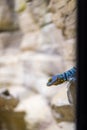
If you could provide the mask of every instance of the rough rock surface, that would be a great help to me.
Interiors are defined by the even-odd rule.
[[[16,15],[13,9],[13,2],[12,2],[8,0],[2,0],[4,1],[0,1],[0,31],[6,31],[10,30],[8,31],[14,30],[18,28],[18,24],[16,20],[15,21]]]
[[[76,1],[74,0],[27,0],[27,2],[24,0],[1,0],[0,3],[0,90],[4,88],[11,93],[11,95],[19,101],[16,108],[11,111],[3,110],[3,114],[0,108],[0,113],[2,113],[0,120],[0,129],[4,129],[11,130],[14,128],[14,130],[22,130],[21,125],[22,123],[24,130],[31,130],[73,130],[75,126],[75,115],[72,104],[69,103],[68,97],[70,94],[67,96],[67,83],[57,86],[47,87],[46,84],[50,76],[60,73],[62,73],[70,68],[76,64]],[[2,104],[2,109],[4,108],[6,103],[9,104],[14,107],[14,103],[7,100],[2,98],[2,94],[0,94],[1,98],[0,99],[0,107]],[[9,116],[10,111],[12,114],[12,116]],[[72,88],[69,92],[73,91]],[[18,123],[19,118],[20,122]],[[70,101],[72,101],[71,97]]]

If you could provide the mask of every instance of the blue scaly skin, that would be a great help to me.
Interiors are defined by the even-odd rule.
[[[51,76],[53,77],[49,79],[47,85],[47,86],[56,85],[62,84],[62,83],[66,81],[70,81],[74,80],[75,82],[76,78],[76,70],[77,72],[76,67],[74,67],[65,72],[64,73],[53,76]]]

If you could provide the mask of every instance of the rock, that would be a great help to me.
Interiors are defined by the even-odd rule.
[[[9,98],[7,90],[4,93],[4,97],[1,93],[0,102],[0,106],[2,106],[2,109],[8,107],[8,103],[10,107],[11,106],[9,111],[0,111],[1,118],[0,119],[0,129],[7,129],[12,130],[10,129],[23,130],[27,129],[30,130],[62,130],[60,129],[70,130],[74,129],[75,117],[73,103],[71,96],[72,92],[73,92],[72,87],[69,88],[69,92],[67,97],[67,83],[61,85],[49,87],[46,86],[48,79],[52,76],[57,74],[62,73],[67,70],[71,67],[75,65],[76,59],[75,45],[76,41],[75,37],[76,9],[75,0],[29,0],[27,4],[25,0],[13,0],[15,1],[8,0],[4,0],[0,2],[0,32],[1,30],[0,37],[0,88],[5,87],[14,98],[14,99],[18,99],[19,102],[16,107],[14,100],[13,102],[13,98],[10,103],[5,99]],[[11,31],[16,24],[18,30]],[[12,111],[14,107],[16,111]],[[4,105],[2,102],[4,98]],[[67,99],[69,95],[69,100]],[[4,21],[2,25],[2,21]],[[16,10],[16,12],[13,11]],[[1,17],[6,16],[7,17]]]
[[[10,54],[3,56],[2,57],[0,60],[0,67],[1,65],[0,72],[1,77],[0,80],[0,86],[3,87],[16,87],[14,88],[20,87],[24,87],[29,90],[28,91],[36,93],[40,93],[45,96],[51,100],[51,99],[56,92],[57,92],[56,90],[57,88],[54,89],[53,87],[49,89],[46,85],[47,83],[48,78],[53,75],[57,73],[61,73],[62,72],[64,67],[62,63],[63,62],[60,56],[55,55],[53,56],[52,54],[50,57],[50,55],[38,53],[39,54],[32,52],[25,52],[23,53],[21,55],[21,53],[14,55],[10,56]],[[55,57],[55,60],[54,58]],[[52,69],[49,69],[50,68]]]
[[[41,32],[40,30],[28,33],[24,35],[20,48],[22,48],[20,49],[25,51],[28,50],[33,50],[49,54],[56,54],[61,55],[61,49],[62,51],[61,44],[63,41],[64,43],[64,38],[62,37],[61,30],[56,29],[55,25],[54,24],[50,24],[46,26],[41,29]]]
[[[74,109],[76,106],[76,81],[73,81],[73,80],[69,83],[68,88],[67,94],[68,98],[68,99],[71,104],[73,104]]]
[[[29,96],[37,94],[35,93],[36,92],[23,86],[14,86],[16,85],[9,87],[8,89],[11,94],[20,101],[23,100],[28,97],[29,99]]]
[[[77,22],[76,21],[77,17],[76,19],[77,11],[75,8],[73,12],[72,10],[71,16],[70,14],[66,19],[65,24],[65,28],[63,32],[64,36],[68,39],[76,37],[76,31],[77,33],[76,28]]]
[[[1,50],[2,52],[4,48],[6,51],[6,49],[10,49],[10,48],[14,47],[14,49],[19,46],[21,41],[22,35],[23,34],[19,31],[14,32],[13,33],[11,32],[4,32],[0,33],[0,45],[2,46]]]
[[[67,69],[74,67],[72,66],[76,66],[76,61],[70,61],[66,62],[65,60],[65,70],[69,70]]]
[[[1,50],[2,49],[9,44],[10,37],[10,33],[1,33],[0,36],[0,45],[2,46]]]
[[[28,34],[24,35],[20,48],[22,51],[33,50],[33,51],[38,50],[39,47],[41,43],[41,36],[39,31],[35,32],[32,32]]]
[[[40,51],[45,52],[43,53],[54,54],[61,55],[61,50],[62,50],[61,46],[62,42],[64,39],[62,36],[62,34],[61,30],[57,29],[55,25],[56,24],[50,23],[52,24],[49,24],[45,26],[42,28],[41,29],[42,39],[42,43],[40,49]]]
[[[1,31],[10,30],[8,31],[13,30],[14,30],[18,28],[17,20],[14,19],[15,16],[13,11],[9,6],[9,5],[6,0],[2,0],[4,1],[0,1],[0,29]],[[5,17],[4,18],[4,16],[5,16]]]
[[[75,43],[76,41],[72,39],[68,41],[67,40],[64,44],[63,42],[63,50],[62,50],[65,60],[71,61],[69,60],[74,61],[76,58],[76,44]],[[68,50],[68,54],[67,52]],[[65,48],[65,49],[64,50],[64,48]]]
[[[48,25],[52,23],[52,13],[50,12],[48,13],[46,13],[42,18],[39,23],[41,27]]]
[[[61,73],[63,68],[62,60],[61,57],[56,56],[58,55],[52,56],[46,54],[46,56],[44,53],[44,55],[40,53],[37,54],[33,52],[29,53],[31,52],[27,53],[29,52],[22,54],[20,60],[22,62],[23,70],[24,80],[23,78],[24,84],[25,86],[34,90],[35,91],[40,93],[49,98],[50,98],[55,94],[56,90],[55,88],[55,90],[52,88],[49,89],[46,85],[47,81],[47,80],[49,77],[47,76],[51,76],[56,73]],[[59,66],[57,65],[60,64]],[[55,56],[55,60],[54,58]],[[49,69],[50,68],[52,69]],[[30,79],[32,80],[29,80]]]
[[[26,130],[26,124],[24,120],[25,113],[24,112],[20,112],[8,111],[9,110],[5,111],[4,110],[0,111],[0,129],[5,129],[10,130],[14,129],[15,130]]]
[[[66,65],[65,70],[66,70],[73,66],[75,66],[76,62],[76,40],[74,39],[70,39],[68,40],[64,40],[66,41],[62,42],[62,55],[65,62],[65,67]],[[68,53],[67,54],[67,52],[68,52]]]
[[[16,85],[22,85],[23,81],[22,83],[22,78],[23,74],[22,76],[22,70],[21,69],[23,68],[18,67],[15,65],[13,66],[15,67],[13,67],[9,65],[9,67],[3,67],[0,71],[0,75],[2,75],[1,79],[0,80],[0,84],[1,86],[5,86],[5,85],[9,87],[10,86],[13,84]],[[16,74],[16,72],[18,68],[18,72]],[[14,69],[14,70],[13,71],[13,69]]]
[[[36,0],[29,2],[29,5],[28,6],[32,15],[34,19],[39,25],[40,27],[46,25],[47,24],[52,20],[48,12],[48,15],[47,12],[47,5],[46,1],[42,0]],[[49,21],[48,19],[47,21],[48,18],[46,17],[50,17]]]
[[[73,105],[69,103],[68,94],[67,96],[68,87],[67,89],[67,84],[65,85],[64,83],[61,88],[60,87],[58,93],[54,96],[51,102],[52,109],[54,118],[55,118],[58,123],[63,122],[74,122],[75,120],[75,113],[74,108],[75,110],[74,106],[71,106]]]
[[[33,71],[35,76],[35,73],[39,73],[41,72],[46,75],[54,75],[55,73],[59,73],[63,72],[64,68],[64,64],[62,64],[63,60],[62,60],[61,56],[55,55],[56,54],[52,55],[47,54],[32,52],[33,51],[29,52],[23,53],[20,55],[20,62],[22,63],[22,67],[24,67],[26,72],[30,72]]]
[[[58,123],[63,122],[73,122],[74,124],[75,120],[75,113],[71,105],[63,105],[65,106],[53,107],[52,108],[53,112],[52,112],[55,119]]]
[[[63,1],[59,0],[50,0],[49,5],[49,7],[48,7],[51,11],[55,12],[56,10],[60,9],[65,6],[68,1],[69,0],[61,0]]]
[[[18,104],[18,99],[16,98],[11,94],[9,92],[7,89],[3,88],[1,89],[0,87],[0,111],[3,110],[8,110],[6,111],[13,110]]]
[[[51,101],[51,106],[60,106],[69,105],[70,104],[67,97],[67,87],[68,83],[64,83],[62,84],[57,86],[58,88],[58,90],[56,94]]]
[[[62,122],[58,124],[59,128],[59,130],[62,130],[60,129],[65,130],[75,130],[76,126],[76,124],[74,123],[66,122]]]
[[[35,21],[31,13],[30,12],[29,8],[25,8],[27,9],[25,10],[21,13],[20,13],[18,18],[19,22],[19,24],[21,31],[25,34],[32,32],[35,32],[37,30],[38,31],[39,30],[39,26],[38,25]]]
[[[53,15],[52,17],[53,21],[57,27],[61,29],[64,35],[67,39],[72,38],[76,36],[75,33],[76,35],[76,28],[75,30],[76,26],[76,1],[74,0],[68,0],[70,1],[66,0],[61,0],[63,1],[59,0],[51,0],[49,5],[49,9],[52,13],[53,11]]]
[[[2,87],[4,87],[9,86],[7,87],[14,85],[12,84],[16,85],[20,85],[18,86],[22,85],[23,82],[22,81],[23,74],[22,73],[22,67],[20,63],[18,62],[19,60],[18,56],[17,58],[18,55],[13,56],[11,55],[5,55],[1,57],[0,60],[0,66],[1,64],[0,73],[1,76],[0,81],[0,86]]]
[[[26,1],[24,0],[15,0],[15,11],[19,13],[20,13],[26,9]]]
[[[37,129],[45,130],[49,130],[50,127],[51,129],[51,127],[56,129],[56,130],[58,129],[56,124],[52,116],[50,107],[49,106],[47,102],[44,97],[38,94],[37,95],[31,96],[31,97],[21,101],[20,103],[15,109],[16,113],[18,111],[22,111],[26,112],[25,120],[27,124],[27,128],[30,129],[39,130]]]
[[[69,26],[64,29],[63,33],[65,37],[65,38],[69,39],[75,37],[76,37],[76,26],[73,25],[77,23],[75,21],[74,24]]]

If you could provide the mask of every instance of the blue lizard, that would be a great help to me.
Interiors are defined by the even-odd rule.
[[[47,85],[48,86],[54,85],[58,85],[66,81],[73,81],[71,80],[75,81],[76,79],[76,71],[77,71],[76,67],[72,67],[72,68],[65,72],[64,73],[53,76],[51,76],[53,77],[49,79]]]

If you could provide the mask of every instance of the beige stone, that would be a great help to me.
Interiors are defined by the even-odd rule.
[[[41,40],[41,36],[39,31],[35,32],[32,32],[28,34],[26,34],[23,38],[20,48],[22,51],[26,51],[29,50],[27,51],[32,50],[34,51],[39,49],[40,48]]]
[[[65,84],[60,85],[60,87],[57,93],[53,98],[51,102],[52,109],[53,111],[53,115],[56,120],[58,123],[66,121],[64,122],[74,122],[75,120],[75,111],[74,113],[75,107],[74,109],[75,106],[70,103],[70,98],[71,100],[70,95],[70,93],[74,93],[69,90],[72,90],[68,88],[68,84],[70,83],[65,83],[67,84],[63,83]],[[68,91],[68,96],[67,94]]]
[[[43,96],[36,94],[38,95],[31,96],[31,97],[24,100],[20,102],[20,103],[15,109],[15,111],[25,111],[26,113],[25,120],[27,123],[27,128],[29,129],[33,129],[37,130],[40,129],[45,130],[43,129],[48,130],[52,127],[52,130],[53,130],[54,127],[56,130],[57,130],[57,125],[54,120],[52,116],[51,110],[47,102]]]
[[[62,44],[62,49],[63,47],[62,51],[63,57],[67,63],[69,61],[74,61],[72,62],[76,61],[76,40],[75,39],[71,39],[69,40],[65,40]]]
[[[30,33],[28,32],[33,32],[39,29],[39,27],[37,23],[35,21],[31,13],[30,12],[30,11],[27,7],[26,10],[25,10],[20,14],[19,15],[18,19],[19,17],[19,24],[21,31],[25,34]]]
[[[56,0],[51,0],[49,7],[50,11],[53,12],[53,16],[52,17],[53,21],[58,28],[62,28],[60,29],[62,30],[64,35],[67,39],[72,38],[76,36],[76,29],[75,31],[76,25],[76,13],[77,15],[76,10],[76,1],[74,0],[68,0],[70,1],[66,0],[61,0],[63,1],[59,0],[58,1]],[[72,26],[71,24],[72,22]]]
[[[14,30],[18,28],[18,26],[17,22],[14,18],[13,15],[15,16],[13,10],[10,9],[9,5],[8,5],[6,0],[2,0],[4,1],[0,1],[0,30]]]

